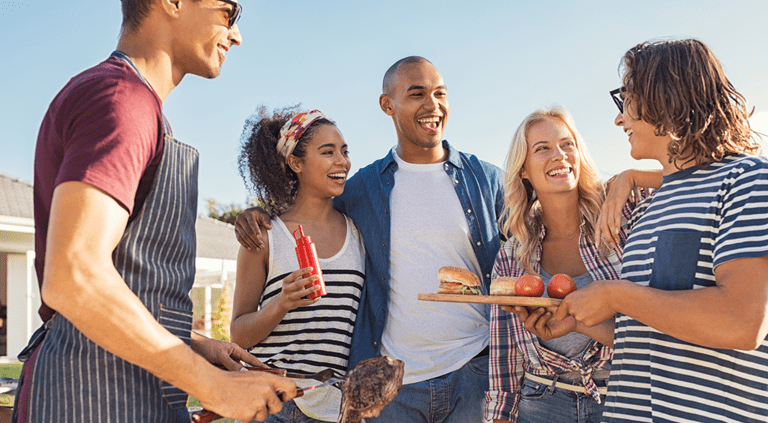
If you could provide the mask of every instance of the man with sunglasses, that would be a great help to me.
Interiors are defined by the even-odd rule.
[[[606,322],[615,326],[612,339],[614,351],[608,393],[602,418],[604,422],[652,421],[739,422],[768,421],[768,251],[768,223],[765,213],[768,201],[768,160],[761,155],[748,121],[749,113],[745,98],[733,87],[712,51],[701,41],[689,39],[641,43],[626,52],[622,60],[624,87],[610,92],[620,112],[614,121],[627,135],[633,159],[656,159],[663,168],[663,182],[657,192],[634,209],[622,260],[622,281],[598,281],[567,296],[552,318],[558,322],[570,315],[587,327]]]
[[[162,103],[187,73],[209,78],[217,77],[228,50],[242,41],[236,24],[242,8],[236,0],[122,0],[123,26],[117,49],[107,60],[71,79],[51,103],[39,131],[35,159],[36,269],[43,301],[40,313],[45,325],[37,331],[20,357],[25,360],[14,418],[18,422],[189,422],[187,392],[200,400],[203,406],[222,415],[244,421],[261,420],[281,409],[280,394],[285,401],[297,394],[293,381],[261,372],[224,371],[210,363],[232,370],[243,370],[241,360],[257,367],[262,364],[234,344],[208,339],[192,332],[192,305],[189,295],[195,277],[195,227],[197,199],[197,151],[175,140],[162,112]]]

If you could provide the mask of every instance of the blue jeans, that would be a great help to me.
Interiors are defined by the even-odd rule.
[[[601,418],[603,406],[597,403],[592,396],[556,388],[527,380],[525,380],[521,389],[521,396],[519,404],[517,423],[599,423]],[[605,403],[605,396],[601,396],[601,403]],[[599,387],[605,384],[598,383]]]
[[[479,423],[490,422],[484,418],[485,398],[485,391],[489,390],[488,373],[488,355],[474,358],[462,367],[454,372],[432,379],[403,386],[400,392],[394,400],[384,408],[379,417],[365,419],[365,423]]]
[[[305,415],[298,407],[293,400],[282,403],[282,410],[278,413],[269,416],[264,422],[267,423],[325,423],[320,420],[313,419]]]

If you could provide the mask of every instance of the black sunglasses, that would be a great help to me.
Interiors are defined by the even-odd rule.
[[[236,1],[230,0],[219,0],[233,6],[233,10],[229,15],[228,23],[228,27],[231,28],[236,24],[240,17],[242,12],[242,5]]]
[[[620,94],[624,92],[625,92],[625,87],[621,87],[611,91],[610,90],[610,94],[614,102],[622,114],[624,113],[624,100],[621,96]]]

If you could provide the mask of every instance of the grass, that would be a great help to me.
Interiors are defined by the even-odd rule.
[[[2,363],[0,366],[0,377],[8,377],[18,379],[21,373],[22,363]],[[12,407],[14,402],[14,395],[6,395],[0,394],[0,407]]]
[[[194,398],[190,396],[187,405],[190,406],[200,406],[200,405],[199,401]],[[219,419],[221,420],[216,420],[216,422],[223,423],[233,423],[236,421],[229,419]]]

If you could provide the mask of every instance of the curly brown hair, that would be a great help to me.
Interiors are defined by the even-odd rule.
[[[300,112],[300,103],[295,106],[274,110],[271,114],[265,106],[259,106],[254,114],[246,120],[241,138],[241,147],[238,161],[240,173],[244,180],[246,185],[257,197],[266,211],[273,217],[281,214],[290,208],[294,203],[298,187],[298,178],[295,172],[285,164],[285,158],[277,152],[277,145],[281,128],[296,115]],[[320,125],[336,125],[333,121],[323,118],[312,123],[301,136],[296,146],[291,154],[302,159],[306,153],[306,145]]]
[[[699,167],[721,160],[727,154],[757,154],[759,147],[752,138],[753,134],[749,124],[745,98],[736,90],[727,78],[720,63],[711,50],[703,42],[693,39],[667,40],[641,43],[626,52],[620,66],[624,71],[623,79],[626,101],[635,103],[636,119],[641,119],[653,125],[657,136],[671,135],[672,140],[667,147],[669,162],[684,164],[692,161]]]

